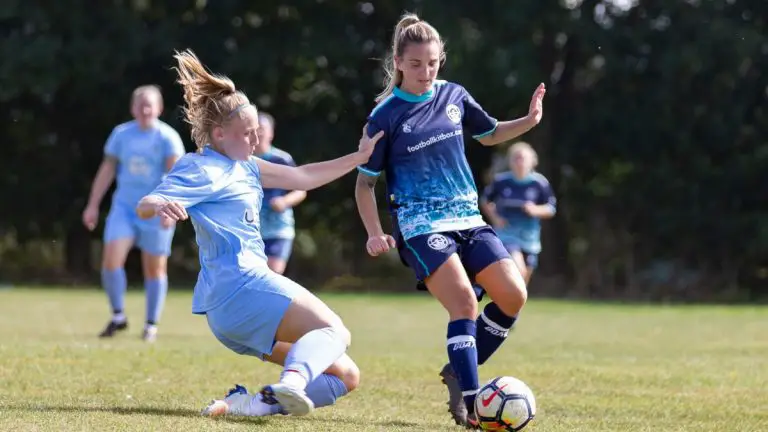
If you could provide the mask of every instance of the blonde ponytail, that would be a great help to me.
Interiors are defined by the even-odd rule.
[[[185,121],[191,125],[191,135],[199,150],[211,141],[210,135],[213,127],[224,124],[233,114],[242,109],[242,106],[249,104],[247,96],[237,90],[232,80],[225,76],[210,73],[191,50],[186,50],[173,55],[179,65],[175,68],[178,74],[177,81],[183,88],[186,105],[184,109]]]

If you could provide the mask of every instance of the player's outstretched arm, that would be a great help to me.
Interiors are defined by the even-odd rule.
[[[333,181],[353,170],[359,165],[366,163],[370,157],[376,144],[384,134],[382,130],[373,137],[369,137],[364,129],[363,134],[359,142],[359,147],[357,151],[337,159],[294,167],[276,164],[258,158],[254,158],[260,169],[262,185],[266,188],[277,188],[291,190],[300,190],[307,191],[317,188]]]
[[[546,92],[546,88],[543,83],[538,86],[533,95],[529,107],[529,111],[526,116],[514,120],[499,122],[497,127],[493,133],[478,139],[484,146],[491,146],[508,141],[522,135],[538,125],[542,118],[543,114],[543,98]]]

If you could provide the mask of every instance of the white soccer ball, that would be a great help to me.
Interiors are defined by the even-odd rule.
[[[493,379],[480,388],[476,398],[475,405],[476,413],[482,429],[486,431],[521,431],[534,419],[536,412],[536,404],[534,396],[530,388],[522,381],[514,377],[502,376]]]

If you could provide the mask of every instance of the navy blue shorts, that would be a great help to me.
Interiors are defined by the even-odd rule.
[[[539,253],[531,253],[524,250],[521,247],[514,243],[506,243],[504,246],[509,253],[512,254],[515,252],[519,252],[522,254],[523,260],[527,268],[532,269],[536,269],[539,261],[538,257]]]
[[[277,258],[288,262],[292,252],[293,239],[277,238],[273,238],[271,239],[264,239],[265,249],[265,253],[268,258]]]
[[[474,281],[475,276],[481,271],[490,265],[505,258],[511,257],[491,227],[484,226],[465,230],[420,235],[406,240],[398,238],[398,248],[402,262],[412,269],[419,281],[423,281],[447,261],[452,254],[456,253],[460,259],[471,281]],[[423,289],[423,284],[419,284],[419,288]]]

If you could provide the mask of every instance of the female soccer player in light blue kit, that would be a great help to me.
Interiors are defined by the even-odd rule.
[[[295,231],[293,208],[302,202],[306,197],[306,192],[298,190],[290,191],[278,188],[265,189],[260,215],[261,222],[260,231],[265,244],[265,251],[270,269],[279,274],[283,274],[291,254]],[[254,154],[259,157],[270,162],[290,166],[296,166],[295,162],[290,154],[273,146],[272,142],[274,137],[275,123],[273,116],[262,111],[259,115],[259,143]]]
[[[175,229],[171,221],[161,221],[159,217],[143,221],[138,218],[134,210],[139,199],[155,188],[165,174],[186,151],[178,133],[168,125],[158,119],[163,109],[163,101],[159,88],[155,86],[142,86],[133,91],[130,110],[135,120],[116,126],[108,139],[104,149],[105,157],[94,179],[88,203],[82,217],[86,229],[93,230],[97,224],[101,200],[115,178],[117,182],[105,228],[101,276],[103,286],[108,296],[113,316],[99,337],[113,337],[117,332],[127,328],[127,321],[124,311],[124,300],[127,284],[124,266],[128,253],[134,245],[141,248],[146,297],[146,321],[142,337],[148,341],[154,341],[168,286],[166,266]]]
[[[527,284],[538,263],[538,255],[541,251],[540,233],[541,229],[540,220],[552,218],[556,210],[556,200],[548,180],[542,175],[534,170],[538,161],[536,152],[528,143],[519,142],[511,146],[508,152],[510,170],[496,175],[492,183],[485,188],[481,202],[481,206],[506,248],[510,253],[523,274]]]
[[[213,416],[224,414],[254,416],[282,413],[305,415],[315,407],[329,405],[357,386],[359,378],[358,368],[345,353],[352,337],[340,318],[320,300],[304,288],[268,268],[259,226],[263,188],[280,188],[288,190],[310,190],[328,183],[353,170],[356,165],[366,162],[383,131],[370,138],[363,132],[358,151],[335,160],[294,167],[276,164],[251,156],[258,144],[258,115],[256,109],[230,79],[209,73],[192,52],[177,54],[179,82],[184,88],[187,118],[199,152],[182,157],[158,187],[140,201],[137,212],[142,218],[159,216],[176,221],[191,218],[196,233],[201,269],[194,291],[192,313],[206,315],[209,327],[220,342],[238,354],[251,355],[284,366],[279,383],[264,387],[260,393],[253,395],[239,384],[221,400],[214,400],[202,413]]]
[[[358,208],[369,237],[366,246],[368,253],[376,256],[396,246],[402,260],[448,312],[447,347],[449,362],[440,373],[449,391],[449,409],[455,421],[470,428],[478,427],[473,405],[478,388],[478,367],[500,346],[527,298],[526,284],[493,230],[485,224],[478,207],[478,195],[464,151],[464,131],[485,145],[495,145],[523,134],[539,123],[542,115],[543,83],[533,94],[527,117],[501,123],[489,116],[461,85],[436,79],[438,70],[445,57],[442,40],[435,28],[410,13],[401,19],[394,31],[392,59],[387,65],[389,82],[368,119],[368,133],[386,132],[367,163],[360,166],[356,192]],[[385,234],[381,227],[373,189],[380,172],[386,172],[388,205],[393,218],[393,237]],[[473,279],[487,292],[493,301],[478,318],[478,301],[472,287]]]

